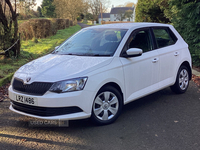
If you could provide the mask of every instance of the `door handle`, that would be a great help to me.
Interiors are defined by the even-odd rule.
[[[179,54],[179,52],[175,52],[174,55],[174,56],[178,56]]]
[[[155,58],[151,61],[154,63],[158,62],[159,59],[157,58]]]

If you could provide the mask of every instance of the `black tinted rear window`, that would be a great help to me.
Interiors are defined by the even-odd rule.
[[[177,40],[176,36],[174,34],[170,29],[165,27],[161,28],[160,27],[158,28],[153,28],[153,32],[155,37],[156,43],[158,48],[160,48],[175,44]]]

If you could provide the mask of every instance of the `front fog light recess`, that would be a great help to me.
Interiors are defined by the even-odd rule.
[[[74,91],[78,91],[83,90],[84,87],[86,83],[87,79],[87,77],[81,77],[83,78],[78,78],[66,80],[57,82],[53,84],[49,91],[59,93],[69,92]]]

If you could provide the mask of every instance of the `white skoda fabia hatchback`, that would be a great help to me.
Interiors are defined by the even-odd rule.
[[[183,93],[187,90],[191,76],[191,58],[187,43],[182,38],[173,26],[164,24],[150,23],[127,23],[123,24],[113,24],[89,27],[81,30],[63,43],[51,53],[22,66],[14,75],[9,90],[9,96],[11,100],[10,110],[20,114],[42,119],[50,119],[71,120],[91,117],[93,121],[99,124],[108,124],[114,122],[118,117],[122,109],[123,105],[154,92],[170,86],[175,93]]]

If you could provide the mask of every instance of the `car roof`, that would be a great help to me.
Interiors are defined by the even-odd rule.
[[[121,23],[109,24],[99,25],[88,27],[91,28],[110,28],[125,29],[139,28],[143,27],[158,26],[170,26],[169,24],[155,23],[140,22],[140,23],[138,22],[136,23]]]

